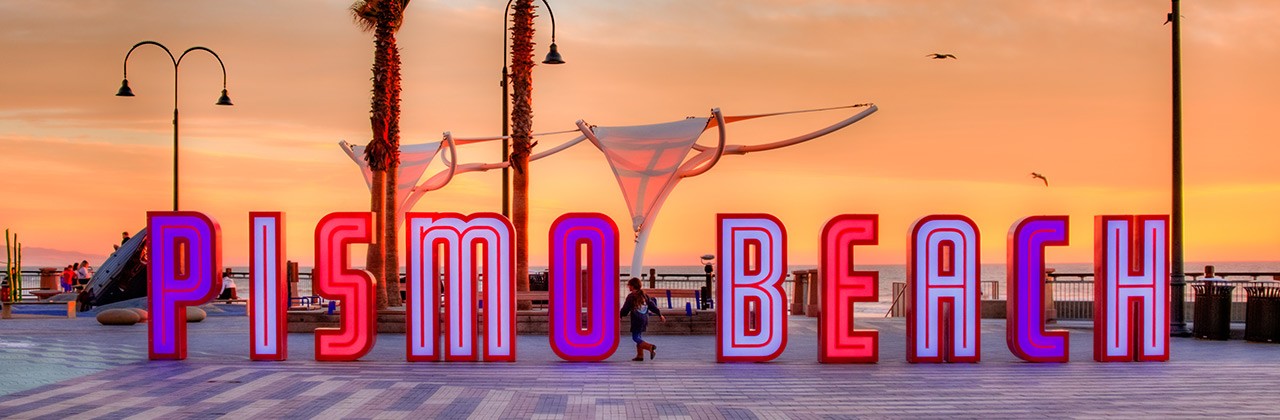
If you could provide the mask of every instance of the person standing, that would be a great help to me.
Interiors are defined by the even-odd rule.
[[[644,352],[648,350],[650,361],[656,357],[656,345],[646,342],[641,335],[646,331],[650,314],[657,315],[663,322],[667,321],[656,304],[656,299],[649,297],[641,288],[641,281],[633,276],[628,282],[629,293],[620,312],[621,317],[630,316],[630,329],[633,340],[636,344],[636,356],[632,361],[644,361]]]
[[[60,275],[60,282],[62,286],[64,292],[69,292],[73,290],[74,284],[75,274],[73,270],[71,265],[67,265],[64,269]]]
[[[77,285],[85,285],[89,282],[90,274],[87,260],[83,261],[75,265],[75,276]]]

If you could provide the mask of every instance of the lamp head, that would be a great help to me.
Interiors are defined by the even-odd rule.
[[[225,106],[229,106],[233,105],[229,97],[226,89],[223,89],[220,97],[216,103],[216,105]]]
[[[115,96],[126,97],[131,97],[135,96],[130,87],[129,86],[127,79],[124,79],[121,86]]]
[[[554,65],[559,64],[563,64],[565,63],[557,49],[557,45],[553,42],[550,46],[550,50],[542,64],[550,64]]]

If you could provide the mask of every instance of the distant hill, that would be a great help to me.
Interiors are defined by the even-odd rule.
[[[22,261],[24,269],[33,269],[43,267],[51,267],[60,268],[73,263],[86,260],[90,262],[90,265],[96,267],[106,260],[108,256],[79,252],[37,247],[28,247],[24,246],[22,250]],[[1,253],[0,258],[5,257]]]

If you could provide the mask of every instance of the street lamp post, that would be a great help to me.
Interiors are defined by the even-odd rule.
[[[1191,336],[1185,322],[1185,297],[1186,281],[1184,262],[1183,237],[1182,134],[1181,53],[1180,28],[1180,0],[1171,0],[1172,10],[1167,19],[1172,25],[1172,182],[1171,237],[1171,279],[1170,290],[1172,303],[1170,333],[1175,336]]]
[[[179,211],[179,124],[178,95],[178,71],[181,61],[189,53],[195,51],[204,51],[210,53],[219,63],[222,69],[223,79],[223,88],[220,96],[215,104],[222,106],[229,106],[233,105],[227,93],[226,84],[226,73],[225,66],[219,56],[213,51],[205,47],[199,46],[189,48],[176,58],[169,49],[162,44],[152,41],[143,41],[134,45],[128,52],[124,60],[124,78],[121,86],[115,96],[128,97],[135,97],[128,83],[127,74],[127,65],[129,57],[134,50],[143,45],[155,45],[162,49],[170,56],[174,69],[174,96],[173,131],[173,211]]]
[[[508,161],[510,154],[510,105],[508,55],[508,44],[509,34],[507,25],[510,20],[510,9],[514,0],[509,0],[504,10],[503,45],[503,65],[500,84],[502,88],[502,162]],[[552,23],[552,41],[547,55],[542,63],[554,65],[565,63],[558,51],[555,41],[555,21],[553,12],[547,1],[543,0]],[[510,166],[502,167],[502,215],[510,218]]]

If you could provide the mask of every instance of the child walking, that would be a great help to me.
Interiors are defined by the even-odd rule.
[[[661,313],[654,299],[647,296],[641,288],[641,280],[633,277],[628,282],[630,293],[627,297],[621,310],[620,316],[625,317],[630,315],[632,339],[636,344],[636,356],[632,361],[644,361],[644,351],[648,350],[651,361],[656,355],[656,345],[643,341],[642,334],[646,330],[650,312],[656,315],[665,323],[665,317]]]

